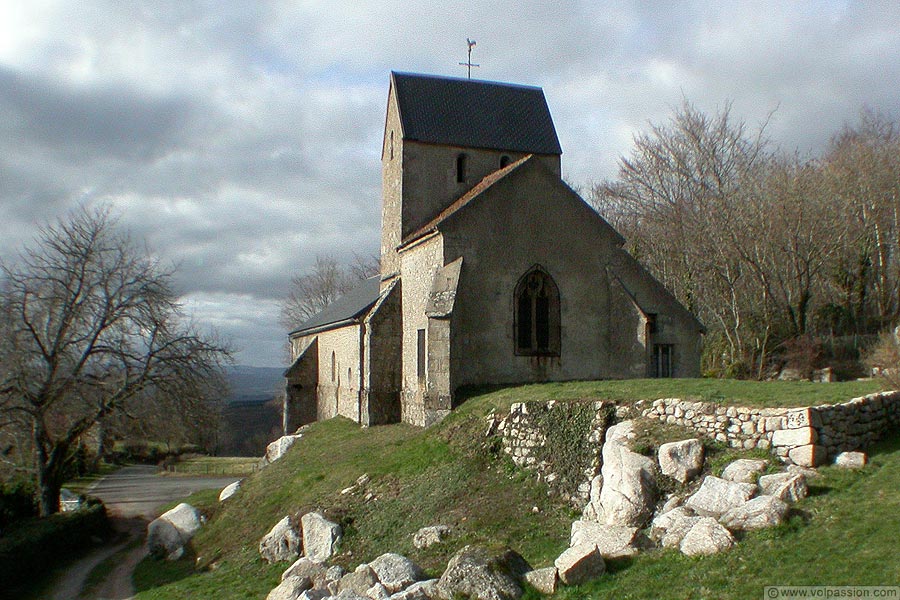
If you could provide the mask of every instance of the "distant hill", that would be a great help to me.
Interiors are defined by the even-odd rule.
[[[237,402],[267,402],[282,392],[284,385],[284,367],[255,367],[239,365],[226,369],[226,376],[232,391],[227,400],[229,404]]]
[[[283,367],[253,367],[240,365],[226,369],[226,376],[231,389],[222,412],[223,417],[219,440],[218,454],[238,456],[263,456],[267,444],[281,435],[281,412],[280,397],[284,387]]]

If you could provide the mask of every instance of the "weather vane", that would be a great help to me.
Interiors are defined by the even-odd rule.
[[[472,50],[475,45],[476,45],[476,41],[467,38],[468,50],[468,58],[467,62],[460,62],[458,65],[467,67],[468,74],[468,78],[471,79],[471,71],[472,67],[480,67],[480,64],[473,64],[471,60]]]

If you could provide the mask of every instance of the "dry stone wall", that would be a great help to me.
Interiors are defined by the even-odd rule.
[[[690,428],[705,436],[727,444],[732,447],[769,449],[784,461],[804,466],[818,466],[841,452],[865,448],[882,437],[890,429],[900,427],[900,391],[871,394],[836,405],[823,405],[806,408],[766,408],[724,407],[714,403],[667,399],[657,400],[642,414],[647,417]]]
[[[600,401],[578,401],[560,402],[550,401],[512,404],[509,415],[489,417],[488,435],[498,434],[502,442],[502,449],[517,466],[532,469],[551,487],[580,504],[587,500],[590,490],[590,481],[600,472],[600,454],[606,427],[611,419],[613,406]],[[552,431],[554,436],[547,435]]]
[[[768,450],[786,462],[806,467],[814,467],[831,460],[841,452],[866,448],[892,429],[900,428],[900,391],[871,394],[839,404],[800,408],[756,408],[723,406],[710,402],[698,402],[672,398],[656,400],[642,412],[643,416],[692,429],[702,436],[739,448]],[[513,403],[509,415],[489,417],[488,435],[499,434],[503,450],[519,466],[533,469],[552,487],[572,496],[573,501],[587,499],[590,490],[588,482],[600,471],[600,454],[604,432],[611,422],[614,408],[612,404],[598,401],[550,402]],[[563,455],[580,451],[580,483],[563,482],[560,470],[575,457]],[[578,415],[578,411],[590,411],[590,420]],[[574,420],[582,419],[581,434]],[[560,424],[569,428],[560,433]],[[577,439],[560,440],[559,436]]]

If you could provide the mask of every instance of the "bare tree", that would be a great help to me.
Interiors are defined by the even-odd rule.
[[[165,397],[183,407],[200,400],[202,386],[219,377],[230,352],[223,343],[202,334],[184,319],[171,284],[172,273],[118,230],[107,210],[81,210],[68,219],[42,229],[35,246],[26,248],[13,264],[2,264],[3,303],[0,326],[4,335],[0,405],[5,426],[28,431],[33,457],[30,465],[39,491],[40,514],[45,517],[57,511],[59,493],[72,452],[83,435],[101,420],[135,405],[152,404]]]
[[[354,254],[354,261],[344,268],[333,256],[317,256],[312,269],[306,273],[293,278],[288,296],[281,304],[279,324],[288,329],[294,329],[349,291],[360,282],[379,273],[379,265],[377,257]]]

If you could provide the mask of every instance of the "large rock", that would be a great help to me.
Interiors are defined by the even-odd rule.
[[[827,459],[827,449],[823,446],[812,444],[790,448],[788,452],[788,458],[795,464],[804,467],[814,468],[824,464]]]
[[[185,546],[202,525],[202,517],[199,511],[186,503],[181,503],[151,522],[148,526],[147,542],[149,553],[154,556],[175,560],[182,555]]]
[[[572,522],[570,540],[570,547],[590,542],[596,546],[604,558],[614,558],[626,556],[633,556],[639,552],[638,534],[639,528],[604,524],[581,520]]]
[[[735,541],[730,532],[711,517],[702,517],[694,524],[681,541],[680,548],[682,553],[689,556],[714,554],[727,549],[734,545]]]
[[[432,600],[439,597],[437,590],[438,579],[432,579],[413,584],[404,590],[391,595],[389,600]]]
[[[650,538],[655,541],[659,541],[678,519],[694,516],[693,512],[682,506],[680,506],[656,516],[651,523],[649,534]]]
[[[785,502],[795,502],[808,496],[808,486],[804,475],[785,472],[760,477],[759,484],[763,494],[773,496]]]
[[[684,538],[694,525],[700,521],[703,517],[694,516],[687,514],[683,514],[676,518],[665,531],[660,540],[660,545],[665,548],[679,548]]]
[[[435,525],[421,528],[414,534],[413,543],[414,547],[418,549],[424,549],[441,542],[448,536],[451,530],[450,527],[443,525]]]
[[[292,576],[307,577],[314,581],[323,579],[326,568],[324,563],[316,561],[304,556],[299,558],[289,567],[282,573],[282,580]]]
[[[687,499],[684,505],[699,515],[704,516],[718,517],[731,509],[743,504],[755,495],[759,489],[753,484],[732,482],[712,476],[707,476],[698,491]]]
[[[525,581],[529,584],[536,590],[542,594],[547,595],[551,595],[556,593],[559,579],[558,574],[558,569],[554,566],[534,570],[526,573],[524,577]]]
[[[407,558],[398,554],[386,553],[373,560],[369,565],[376,575],[379,581],[389,592],[393,594],[406,588],[422,578],[422,571],[417,565]]]
[[[729,481],[741,483],[756,483],[758,476],[766,467],[768,461],[761,459],[738,459],[729,464],[722,472],[721,478]]]
[[[554,565],[557,569],[560,580],[567,585],[578,585],[601,576],[606,570],[605,562],[596,546],[590,543],[586,543],[568,548],[555,560]]]
[[[301,536],[290,516],[286,516],[277,523],[273,527],[259,542],[259,554],[266,562],[271,563],[296,560],[300,554],[303,548]]]
[[[366,564],[360,564],[354,571],[343,576],[338,583],[338,591],[342,592],[349,589],[360,596],[366,596],[369,589],[379,583],[378,577],[370,566]]]
[[[306,513],[301,519],[303,544],[306,556],[316,561],[323,562],[333,555],[342,537],[342,531],[339,525],[328,520],[321,514],[317,512]]]
[[[529,569],[523,558],[512,551],[508,551],[501,555],[493,555],[484,548],[469,545],[458,551],[450,560],[436,587],[437,595],[445,600],[452,600],[458,595],[479,600],[516,600],[522,596],[523,591],[518,582]]]
[[[763,495],[752,499],[740,506],[729,510],[720,517],[719,521],[722,525],[731,530],[752,530],[772,527],[782,523],[789,510],[789,506],[777,497],[767,495]]]
[[[864,467],[867,463],[867,455],[863,452],[841,452],[834,458],[834,464],[839,467],[855,469]]]
[[[312,587],[310,579],[307,577],[291,576],[282,580],[277,587],[270,591],[265,600],[295,600],[304,592],[308,590]]]
[[[662,474],[672,477],[683,484],[699,473],[702,469],[704,452],[701,442],[695,438],[663,444],[658,449],[658,460]]]
[[[602,452],[603,464],[601,471],[603,484],[599,495],[600,506],[596,513],[605,524],[642,527],[651,515],[654,499],[656,463],[652,459],[629,450],[628,445],[634,437],[632,422],[626,421],[608,429]]]
[[[266,463],[272,463],[284,456],[285,453],[298,441],[303,437],[299,434],[297,435],[289,435],[283,436],[269,444],[266,449],[265,460]]]
[[[218,499],[219,502],[222,502],[226,500],[235,495],[241,486],[241,479],[230,484],[221,490]]]

